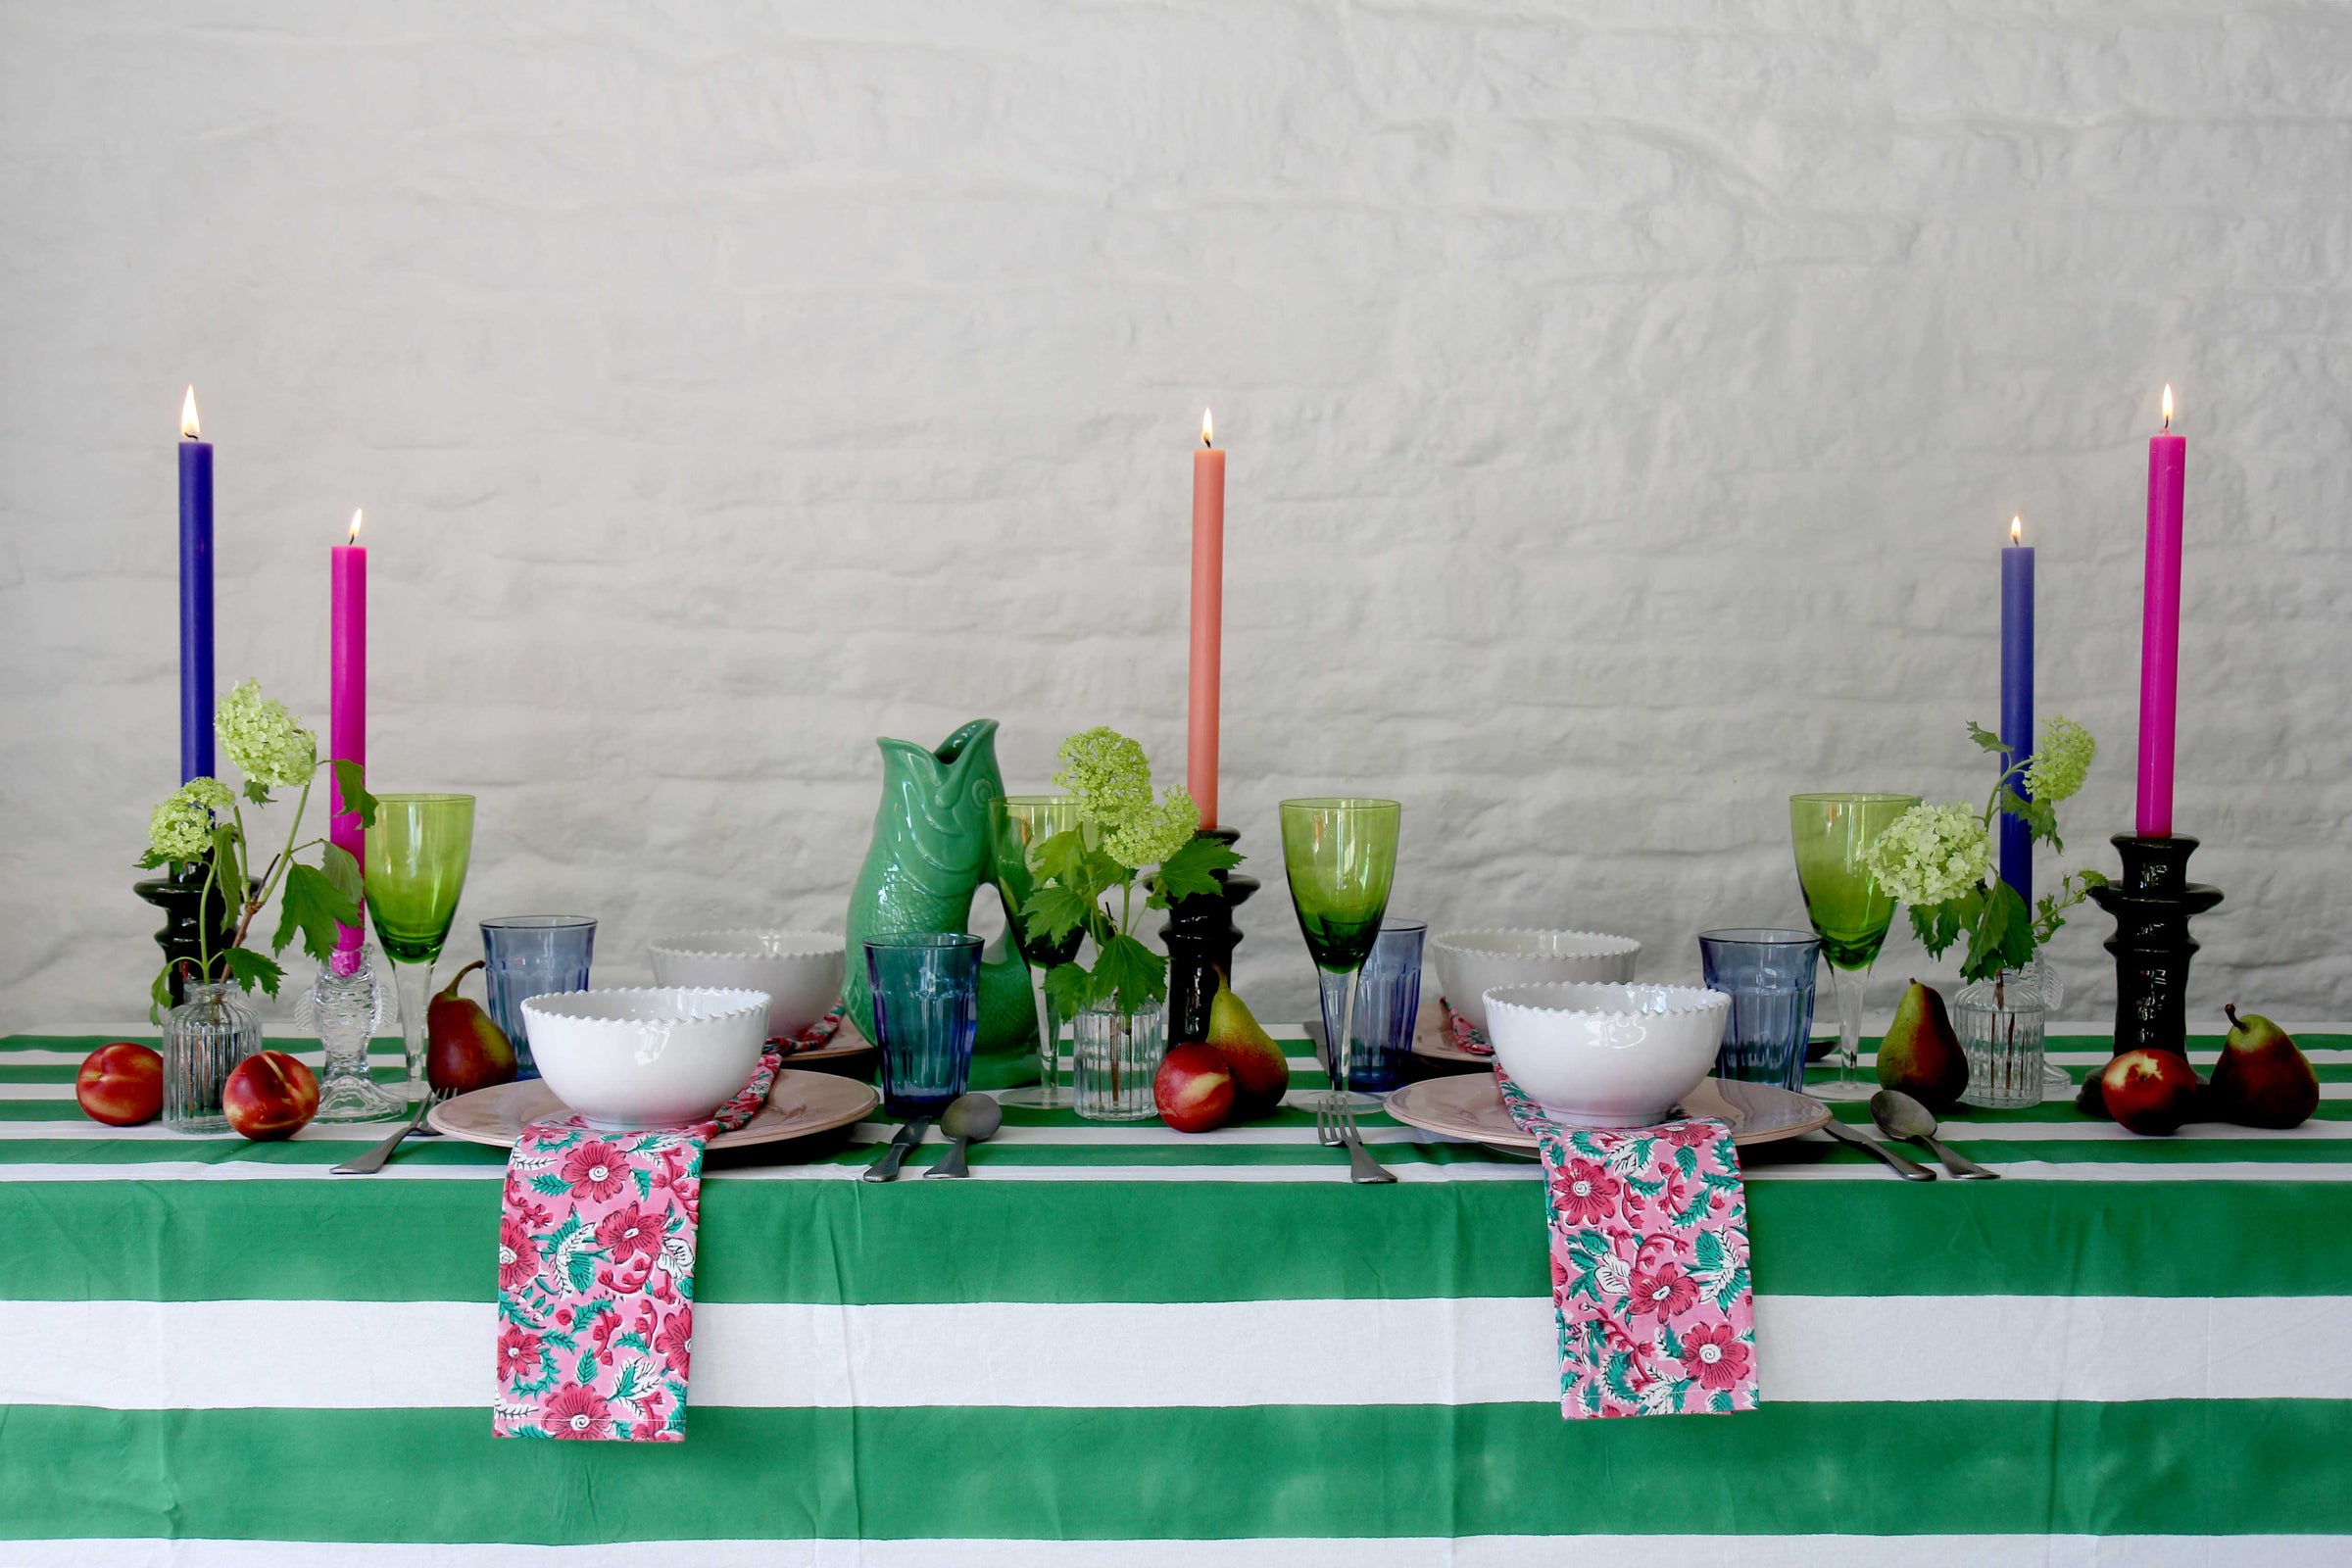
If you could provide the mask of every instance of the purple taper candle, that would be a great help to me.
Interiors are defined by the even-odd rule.
[[[215,775],[214,572],[213,445],[202,440],[192,384],[183,400],[182,436],[179,453],[180,761],[182,781]]]
[[[2034,550],[2022,544],[2022,517],[2012,517],[2009,546],[2002,551],[2001,686],[2000,734],[2005,746],[2002,760],[2003,771],[2026,762],[2033,749],[2034,716]],[[2033,900],[2032,838],[2027,822],[2003,812],[1999,820],[1999,860],[2001,877],[2030,907]],[[2032,799],[2021,772],[2011,782],[2020,797]]]

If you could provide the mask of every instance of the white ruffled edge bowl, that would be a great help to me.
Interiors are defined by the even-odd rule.
[[[766,992],[741,988],[661,986],[595,990],[535,997],[522,1003],[526,1037],[547,1086],[575,1113],[602,1130],[624,1130],[678,1126],[706,1119],[745,1087],[765,1044],[770,1000]]]
[[[1707,1077],[1718,1055],[1732,998],[1704,987],[1624,983],[1551,982],[1491,988],[1485,995],[1496,1059],[1502,1069],[1556,1121],[1598,1128],[1647,1126],[1666,1119],[1675,1104]]]
[[[840,1000],[846,972],[846,938],[838,933],[779,928],[714,928],[685,933],[649,944],[656,983],[662,986],[740,987],[764,991],[770,996],[769,1038],[794,1038],[817,1022]]]
[[[1471,1025],[1480,1041],[1492,1044],[1483,995],[1497,986],[1559,982],[1631,983],[1642,944],[1636,939],[1592,931],[1516,926],[1453,930],[1433,935],[1428,949],[1446,1004]]]

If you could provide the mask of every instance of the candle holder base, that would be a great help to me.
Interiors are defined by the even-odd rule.
[[[207,870],[202,862],[175,862],[171,875],[142,879],[132,889],[143,900],[165,911],[166,924],[153,935],[172,970],[169,982],[172,1006],[184,1004],[187,984],[202,956],[202,910],[211,916],[216,954],[229,946],[235,927],[223,891],[217,886],[206,896]]]
[[[1203,1041],[1208,1034],[1210,1009],[1216,991],[1230,973],[1234,949],[1242,938],[1232,911],[1259,889],[1258,880],[1225,870],[1213,873],[1222,891],[1219,895],[1196,895],[1171,902],[1161,933],[1169,958],[1168,1039],[1171,1044]],[[1239,838],[1238,830],[1220,827],[1202,830],[1202,835],[1232,846]]]
[[[2201,842],[2192,836],[2152,837],[2117,835],[2111,839],[2123,861],[2122,877],[2090,892],[2090,898],[2116,920],[2116,933],[2103,945],[2116,958],[2118,991],[2114,1054],[2146,1049],[2184,1053],[2186,987],[2191,958],[2200,946],[2188,932],[2188,920],[2224,902],[2220,889],[2185,881],[2186,862]],[[2078,1107],[2101,1115],[2105,1109],[2095,1074],[2086,1078],[2078,1099]]]

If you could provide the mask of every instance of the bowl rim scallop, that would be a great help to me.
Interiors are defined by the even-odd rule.
[[[1637,939],[1604,932],[1580,929],[1522,926],[1461,928],[1430,937],[1430,946],[1467,955],[1492,957],[1553,961],[1638,956],[1643,945]],[[1543,954],[1514,949],[1477,946],[1473,939],[1519,935],[1577,938],[1602,945],[1591,951],[1568,954]]]
[[[1556,1015],[1626,1018],[1652,1018],[1696,1015],[1728,1009],[1733,999],[1729,994],[1701,986],[1629,982],[1549,981],[1521,983],[1490,988],[1482,997],[1491,1012],[1496,1007],[1533,1015]],[[1668,1004],[1650,1009],[1602,1006],[1545,1005],[1538,1003],[1510,1000],[1513,994],[1573,992],[1592,990],[1650,993],[1667,1000]]]
[[[701,959],[758,959],[822,957],[840,954],[846,957],[846,935],[809,929],[777,927],[701,928],[648,944],[650,953],[663,957]],[[770,937],[788,940],[789,944],[774,952],[691,946],[710,939],[745,938],[763,940]]]
[[[557,993],[528,999],[521,1004],[524,1012],[571,1023],[597,1024],[638,1029],[650,1024],[696,1025],[735,1021],[757,1013],[763,1021],[773,1004],[767,992],[736,987],[645,986],[635,987],[598,988],[582,992]],[[646,996],[680,992],[742,1000],[715,1012],[670,1018],[606,1015],[574,1009],[593,1004],[610,1005],[594,999]],[[554,1007],[542,1006],[542,1003],[558,1004]]]

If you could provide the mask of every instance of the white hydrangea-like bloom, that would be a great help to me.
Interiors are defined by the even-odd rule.
[[[202,859],[212,849],[215,808],[230,806],[233,796],[224,784],[212,777],[198,777],[187,782],[154,808],[150,824],[150,846],[155,854],[168,859],[185,861]]]
[[[248,780],[266,787],[292,787],[307,782],[316,768],[317,754],[316,736],[300,726],[286,706],[263,694],[257,680],[249,679],[237,684],[218,708],[216,730],[221,746]]]
[[[1991,866],[1991,843],[1982,818],[1963,805],[1922,806],[1911,808],[1881,833],[1865,854],[1865,863],[1883,892],[1914,906],[1933,906],[1984,886]]]

